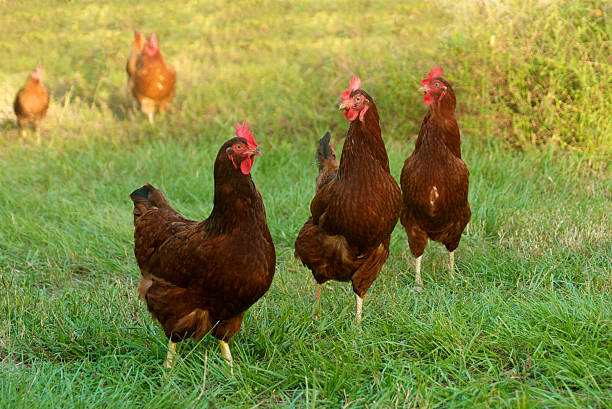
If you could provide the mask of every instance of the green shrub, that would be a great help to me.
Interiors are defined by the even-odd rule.
[[[520,148],[551,143],[569,149],[582,151],[594,156],[607,157],[612,151],[612,28],[611,22],[612,4],[593,1],[508,0],[504,1],[471,0],[463,2],[448,2],[447,6],[456,20],[444,38],[443,50],[448,65],[452,65],[460,88],[466,95],[460,99],[460,109],[466,111],[470,125],[488,136],[502,137]]]

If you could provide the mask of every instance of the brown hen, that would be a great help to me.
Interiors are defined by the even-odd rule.
[[[413,154],[407,158],[403,167],[400,180],[403,194],[403,205],[401,215],[401,222],[406,231],[411,251],[416,258],[416,268],[415,281],[417,290],[421,290],[421,258],[429,239],[443,243],[449,252],[451,278],[454,278],[454,251],[458,246],[464,229],[471,217],[470,206],[468,202],[469,172],[461,157],[459,128],[455,116],[456,99],[451,85],[441,77],[443,68],[437,66],[429,73],[428,78],[422,80],[422,87],[418,90],[424,92],[424,102],[430,108],[422,123]]]
[[[44,121],[49,104],[49,95],[42,81],[42,69],[39,65],[32,71],[27,80],[25,85],[20,89],[16,95],[13,106],[17,119],[18,126],[21,130],[25,137],[25,130],[28,125],[33,125],[36,131],[39,132],[43,119]]]
[[[361,89],[361,80],[354,76],[348,90],[342,93],[342,101],[340,108],[344,110],[344,117],[351,121],[339,165],[327,133],[319,142],[318,154],[319,164],[316,192],[310,207],[312,215],[300,231],[295,243],[295,254],[311,271],[316,281],[315,290],[315,302],[319,300],[322,284],[328,280],[350,281],[356,296],[356,322],[361,320],[363,297],[378,275],[389,254],[390,237],[399,217],[401,202],[401,193],[398,185],[390,173],[387,153],[382,139],[377,108],[371,96]]]
[[[166,63],[161,53],[157,39],[156,34],[153,34],[146,42],[142,52],[138,56],[134,73],[127,82],[131,84],[131,90],[133,95],[139,104],[142,111],[147,114],[150,122],[153,123],[155,113],[161,111],[167,110],[170,106],[175,94],[176,71],[172,66]],[[129,69],[129,60],[128,65],[125,69]]]
[[[209,333],[218,339],[225,358],[232,364],[228,341],[240,328],[244,314],[270,287],[275,271],[275,250],[267,223],[263,201],[252,180],[250,173],[254,158],[260,152],[246,123],[237,127],[237,136],[223,144],[218,153],[214,166],[214,192],[213,209],[209,217],[201,222],[187,220],[169,206],[162,193],[148,184],[130,194],[134,204],[135,245],[134,250],[142,275],[138,294],[145,302],[154,319],[160,322],[166,335],[171,340],[166,367],[172,366],[175,348],[174,343],[190,337],[199,340]]]

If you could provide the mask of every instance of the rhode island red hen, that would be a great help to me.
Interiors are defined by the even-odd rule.
[[[24,87],[20,89],[16,95],[13,106],[17,119],[18,125],[24,136],[25,130],[28,125],[33,125],[37,133],[38,132],[45,117],[49,104],[49,95],[42,81],[42,69],[39,64],[31,73],[28,78]]]
[[[142,52],[138,56],[134,73],[128,78],[128,84],[130,84],[132,93],[136,99],[142,111],[147,114],[150,122],[153,123],[155,113],[161,111],[167,110],[170,106],[175,94],[176,71],[172,66],[165,61],[161,53],[157,39],[156,34],[152,34],[146,42]],[[129,60],[126,69],[129,69]],[[135,44],[137,40],[135,37]]]
[[[390,236],[398,220],[401,204],[401,193],[399,187],[389,171],[389,163],[379,124],[379,115],[372,97],[361,89],[361,80],[355,76],[350,83],[349,89],[343,92],[340,107],[350,124],[339,165],[329,141],[329,133],[319,141],[318,155],[319,165],[316,193],[310,205],[311,216],[299,233],[295,243],[295,254],[311,271],[316,281],[315,302],[319,299],[322,284],[328,280],[350,281],[356,296],[356,321],[360,321],[361,317],[363,297],[378,275],[389,254]]]
[[[142,275],[138,293],[145,302],[154,319],[159,321],[171,341],[166,367],[173,365],[174,343],[190,337],[199,340],[209,332],[218,339],[224,356],[232,364],[228,341],[240,328],[244,313],[270,288],[275,268],[275,250],[267,223],[263,201],[250,175],[254,157],[260,152],[247,124],[237,127],[236,137],[224,143],[218,153],[214,166],[214,194],[213,209],[209,217],[201,222],[187,220],[169,206],[162,193],[148,184],[130,194],[134,203],[135,245],[134,250]]]
[[[454,251],[458,246],[464,229],[471,217],[470,206],[468,200],[469,172],[461,157],[459,128],[455,116],[456,99],[451,85],[441,77],[443,71],[441,67],[433,68],[427,78],[422,81],[422,87],[418,90],[424,93],[423,102],[430,107],[422,123],[412,155],[407,158],[403,167],[400,180],[403,194],[403,205],[401,215],[401,222],[406,231],[411,251],[416,258],[416,288],[420,290],[422,283],[420,271],[422,255],[429,239],[443,243],[450,253],[450,273],[453,278],[454,260]]]

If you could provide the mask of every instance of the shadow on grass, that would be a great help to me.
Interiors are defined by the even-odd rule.
[[[131,95],[128,95],[127,91],[124,89],[116,92],[110,95],[106,102],[108,108],[118,120],[128,120],[133,118],[139,111],[139,110]]]
[[[8,141],[15,141],[21,137],[21,132],[18,126],[15,118],[8,117],[0,120],[0,132],[3,138]]]
[[[7,131],[19,130],[18,126],[17,125],[16,118],[12,118],[8,117],[9,118],[4,118],[0,123],[0,128],[1,130],[6,132]]]
[[[62,106],[69,105],[75,102],[84,104],[90,106],[97,106],[103,109],[108,109],[116,119],[122,121],[131,119],[140,112],[138,107],[129,90],[124,86],[111,91],[107,96],[101,96],[97,94],[97,90],[89,87],[78,77],[74,78],[70,78],[62,79],[49,90],[52,98],[56,105]]]

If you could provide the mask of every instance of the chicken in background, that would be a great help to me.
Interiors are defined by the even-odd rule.
[[[423,102],[430,107],[422,123],[412,155],[405,160],[400,179],[403,195],[403,205],[401,215],[401,222],[406,231],[411,251],[416,258],[415,289],[420,290],[422,285],[421,274],[421,258],[429,239],[443,243],[450,253],[450,275],[454,280],[454,251],[458,246],[464,229],[471,217],[470,206],[468,202],[469,170],[461,158],[460,139],[460,132],[455,116],[456,97],[451,86],[442,76],[443,71],[440,66],[431,70],[427,78],[423,80],[419,91],[424,93]]]
[[[136,99],[142,111],[147,114],[150,122],[154,123],[154,114],[157,112],[167,110],[175,94],[176,71],[172,66],[165,62],[159,47],[156,34],[152,34],[145,43],[143,50],[138,56],[134,73],[127,81],[131,86],[131,92]],[[126,68],[129,70],[130,59]]]
[[[138,294],[145,302],[153,318],[159,321],[171,342],[165,366],[170,368],[174,363],[175,343],[190,337],[199,340],[209,333],[218,339],[223,355],[232,367],[232,360],[228,341],[240,329],[244,313],[269,289],[274,275],[276,257],[273,242],[268,228],[263,201],[249,174],[255,157],[261,153],[246,122],[242,125],[236,125],[236,137],[224,143],[219,151],[214,164],[214,191],[213,208],[209,217],[202,222],[187,220],[169,206],[161,191],[148,184],[130,194],[134,204],[135,245],[134,250],[142,275]]]
[[[342,101],[339,108],[344,110],[344,116],[350,123],[340,162],[336,160],[334,148],[329,145],[330,137],[328,132],[319,142],[318,152],[319,170],[315,196],[310,204],[311,216],[300,231],[295,243],[295,256],[311,270],[315,280],[315,305],[320,297],[322,284],[329,280],[350,281],[356,296],[356,323],[361,321],[363,299],[367,291],[379,274],[383,265],[388,257],[391,234],[398,220],[401,204],[400,188],[390,173],[387,153],[382,139],[377,108],[372,97],[361,89],[361,80],[354,76],[347,90],[342,93]]]
[[[126,71],[128,79],[128,86],[131,91],[134,87],[134,83],[133,76],[135,75],[137,63],[140,56],[143,51],[146,41],[146,37],[138,30],[134,28],[134,37],[130,53],[127,60],[126,67]]]
[[[17,119],[17,123],[21,131],[24,137],[27,125],[33,125],[36,131],[39,132],[47,111],[49,104],[49,95],[42,81],[43,72],[40,63],[30,74],[24,86],[20,89],[16,95],[13,106]]]

